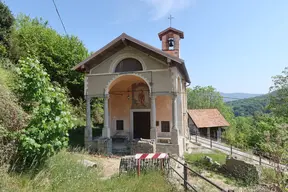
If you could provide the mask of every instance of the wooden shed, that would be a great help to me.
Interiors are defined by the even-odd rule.
[[[224,128],[230,126],[230,125],[227,121],[219,111],[218,109],[190,109],[192,110],[188,110],[188,117],[189,115],[188,121],[188,125],[190,130],[190,134],[193,135],[197,134],[203,137],[213,138],[218,140],[221,139],[221,134]]]

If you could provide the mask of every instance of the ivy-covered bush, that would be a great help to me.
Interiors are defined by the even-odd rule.
[[[24,129],[17,135],[19,144],[17,158],[17,162],[27,167],[31,165],[31,163],[38,165],[48,157],[54,154],[68,145],[68,130],[73,127],[73,122],[74,120],[70,112],[70,106],[64,90],[57,86],[51,84],[49,76],[45,71],[37,59],[27,58],[19,61],[19,67],[17,70],[19,76],[18,79],[18,86],[17,91],[22,102],[23,107],[32,117],[27,127]]]

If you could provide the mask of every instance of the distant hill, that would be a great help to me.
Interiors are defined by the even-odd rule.
[[[269,110],[266,109],[267,104],[268,106],[269,98],[269,94],[264,94],[266,95],[262,95],[250,98],[243,99],[231,101],[225,102],[232,107],[234,112],[235,116],[248,116],[252,115],[257,111],[265,113],[269,113]]]
[[[243,93],[219,93],[222,95],[224,102],[235,101],[241,99],[251,98],[263,95],[264,94],[259,94]]]

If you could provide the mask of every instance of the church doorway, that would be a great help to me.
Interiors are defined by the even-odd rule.
[[[142,138],[145,139],[150,139],[150,112],[142,112],[134,111],[133,114],[133,137],[134,139],[138,139]]]

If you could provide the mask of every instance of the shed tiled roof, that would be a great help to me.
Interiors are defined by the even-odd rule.
[[[230,125],[218,110],[219,109],[194,109],[192,110],[188,110],[188,113],[191,118],[195,124],[198,128],[219,127],[226,127]]]

